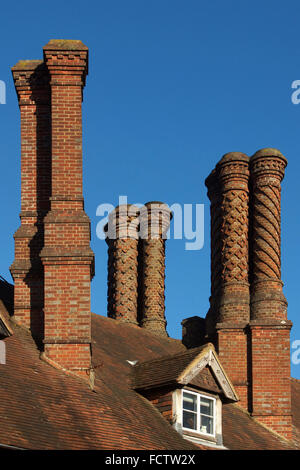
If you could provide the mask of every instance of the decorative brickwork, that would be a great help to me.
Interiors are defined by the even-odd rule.
[[[90,342],[91,338],[90,282],[94,272],[94,256],[90,246],[90,221],[84,211],[82,188],[82,126],[81,111],[82,93],[88,68],[88,48],[79,41],[60,41],[52,40],[44,48],[44,59],[50,74],[52,113],[52,182],[51,209],[45,219],[45,240],[42,256],[45,272],[45,358],[51,362],[85,377],[89,374],[91,362]]]
[[[282,291],[281,268],[281,181],[284,176],[284,170],[287,164],[285,157],[277,149],[264,149],[256,153],[251,159],[252,203],[253,208],[252,249],[253,255],[251,277],[252,282],[251,315],[251,320],[287,320],[286,301]]]
[[[108,245],[108,316],[115,319],[137,325],[138,277],[138,228],[139,220],[138,218],[139,208],[132,205],[120,205],[110,214],[106,241]]]
[[[280,152],[274,149],[264,149],[257,152],[250,160],[246,155],[238,153],[226,154],[206,180],[211,207],[211,290],[210,309],[206,318],[206,333],[216,344],[219,356],[239,395],[240,403],[258,420],[285,438],[291,439],[292,433],[290,410],[291,410],[289,338],[291,323],[287,320],[286,301],[282,291],[280,241],[280,204],[281,182],[287,162]]]
[[[252,372],[251,407],[252,415],[261,422],[288,439],[292,439],[291,412],[290,357],[290,333],[291,323],[287,319],[287,303],[282,291],[281,270],[281,182],[284,176],[284,170],[287,164],[285,157],[277,149],[265,149],[258,151],[250,160],[252,191],[252,244],[251,251],[252,255],[251,272],[251,354]]]
[[[166,336],[165,301],[165,238],[172,216],[168,206],[161,202],[149,202],[141,209],[140,220],[140,235],[141,239],[140,248],[142,266],[141,267],[140,300],[141,298],[140,323],[141,327],[148,329],[156,334]]]
[[[51,129],[50,114],[51,110],[50,97],[49,77],[48,72],[43,62],[38,60],[31,61],[20,61],[12,70],[20,108],[21,120],[21,209],[20,217],[21,225],[15,234],[15,259],[10,269],[15,283],[14,312],[14,318],[17,323],[31,330],[33,337],[40,343],[43,336],[43,300],[43,268],[40,258],[40,252],[43,246],[43,219],[49,208],[49,200],[51,188]]]
[[[234,152],[224,155],[206,180],[211,207],[211,287],[210,308],[205,320],[195,316],[183,321],[183,343],[190,351],[135,365],[135,390],[144,390],[144,394],[171,424],[174,417],[172,387],[186,385],[223,394],[228,400],[237,401],[236,389],[241,404],[255,419],[286,439],[292,439],[290,360],[290,331],[292,324],[287,318],[287,302],[282,292],[281,269],[281,185],[287,161],[278,150],[269,148],[258,151],[250,160],[245,154]],[[15,259],[10,269],[14,282],[14,321],[30,331],[40,349],[45,348],[40,357],[53,366],[71,374],[90,379],[94,386],[95,373],[91,361],[91,332],[90,283],[94,273],[94,255],[90,247],[90,221],[84,210],[82,179],[82,128],[81,105],[86,76],[88,72],[88,48],[80,41],[52,40],[44,48],[44,61],[20,61],[12,70],[21,116],[21,224],[15,235]],[[132,205],[119,206],[110,214],[106,239],[108,246],[108,317],[138,326],[158,335],[152,338],[148,351],[159,349],[167,337],[165,313],[165,239],[172,216],[168,206],[160,202],[149,202],[141,209]],[[24,344],[28,353],[28,334],[24,334]],[[206,341],[214,342],[219,355],[220,363],[212,345]],[[14,356],[27,359],[27,353]],[[131,350],[124,340],[126,353]],[[111,333],[110,342],[115,340],[115,335]],[[129,328],[132,335],[137,329]]]
[[[248,184],[249,176],[249,157],[236,151],[225,155],[217,165],[218,177],[222,195],[221,204],[221,214],[222,218],[221,233],[221,282],[221,294],[220,303],[219,322],[224,323],[247,323],[249,320],[249,293],[248,270],[248,230],[249,196]]]
[[[248,379],[247,360],[247,335],[245,329],[249,321],[250,314],[249,301],[249,285],[248,274],[249,270],[248,251],[249,191],[248,187],[249,177],[249,157],[239,152],[232,152],[223,156],[206,182],[211,203],[211,244],[212,248],[211,263],[213,273],[212,277],[211,309],[207,317],[208,333],[213,338],[213,326],[217,334],[215,341],[219,356],[239,395],[241,403],[247,407],[247,383]]]

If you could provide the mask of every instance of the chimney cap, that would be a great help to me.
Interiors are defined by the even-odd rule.
[[[166,214],[168,214],[169,221],[171,221],[173,217],[173,214],[167,203],[165,203],[161,201],[150,201],[144,204],[144,209],[142,206],[141,211],[141,215],[144,215],[148,213],[150,215],[151,211],[151,208],[155,209],[159,209],[159,211],[160,213],[162,209]],[[148,210],[149,208],[150,210],[150,212],[148,212]],[[145,207],[147,210],[145,212]]]
[[[44,63],[42,60],[20,60],[10,69],[13,71],[23,71],[21,70],[28,71],[34,71],[36,68]]]
[[[56,39],[51,39],[43,48],[43,50],[49,50],[70,51],[87,51],[88,47],[83,44],[81,40],[76,40]]]
[[[224,154],[220,161],[218,162],[217,167],[220,165],[231,162],[239,161],[246,162],[248,163],[250,159],[247,155],[241,152],[229,152],[225,154]]]
[[[258,150],[251,158],[251,162],[259,158],[272,158],[277,157],[281,159],[287,164],[287,160],[284,156],[278,149],[274,148],[265,148]]]

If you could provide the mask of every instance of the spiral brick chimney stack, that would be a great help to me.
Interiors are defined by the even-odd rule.
[[[14,235],[15,243],[15,260],[10,268],[14,283],[14,320],[23,327],[30,329],[33,336],[40,345],[42,340],[44,327],[43,310],[44,297],[43,292],[44,277],[43,268],[40,257],[40,252],[43,246],[43,218],[49,209],[51,185],[51,121],[50,116],[51,110],[49,77],[47,69],[43,61],[37,60],[20,61],[12,68],[12,72],[19,103],[21,119],[21,211],[20,215],[21,225]]]
[[[228,373],[238,393],[241,405],[260,422],[287,439],[292,439],[290,372],[290,336],[291,322],[287,320],[287,303],[282,291],[280,246],[281,242],[281,185],[287,161],[277,149],[262,149],[250,158],[241,153],[234,152],[225,155],[219,162],[206,180],[211,207],[211,289],[210,308],[206,318],[206,339],[214,341],[223,365]]]
[[[133,205],[119,205],[109,216],[109,221],[106,227],[107,231],[106,241],[108,246],[108,316],[120,321],[138,325],[137,317],[138,287],[138,229],[139,221],[138,216],[139,212],[139,208]]]
[[[267,148],[259,151],[254,154],[250,161],[252,192],[252,235],[251,252],[252,256],[251,271],[251,320],[250,324],[251,338],[252,387],[251,391],[252,409],[252,415],[261,422],[288,439],[292,438],[290,372],[290,331],[292,324],[287,319],[287,303],[282,291],[281,270],[281,183],[287,163],[286,159],[277,149]]]
[[[141,209],[140,218],[140,260],[141,264],[140,269],[140,313],[139,311],[140,326],[158,335],[167,336],[166,328],[165,309],[165,239],[170,223],[172,216],[171,212],[167,205],[161,202],[149,202]]]
[[[247,342],[246,327],[249,323],[250,313],[250,300],[248,275],[249,271],[248,254],[249,188],[249,157],[239,152],[232,152],[223,156],[219,163],[206,181],[211,202],[211,226],[212,248],[211,252],[212,280],[211,308],[207,317],[207,323],[210,330],[215,326],[215,340],[219,355],[234,384],[242,403],[247,406],[248,389],[247,384],[248,375],[247,366]]]

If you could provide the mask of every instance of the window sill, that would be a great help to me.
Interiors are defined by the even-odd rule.
[[[215,443],[217,442],[217,440],[216,436],[214,436],[207,434],[199,432],[190,431],[186,429],[182,429],[182,434],[185,436],[197,439],[199,439]]]
[[[214,439],[209,439],[206,437],[202,437],[203,435],[191,433],[192,434],[188,434],[184,432],[182,435],[183,438],[196,444],[202,445],[214,449],[223,450],[227,450],[227,449],[222,443],[218,443],[218,440],[213,438]]]

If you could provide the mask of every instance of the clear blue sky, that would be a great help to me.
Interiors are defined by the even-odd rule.
[[[300,339],[299,299],[299,235],[300,107],[291,103],[291,83],[300,78],[300,33],[299,22],[300,6],[298,1],[244,1],[160,0],[60,1],[54,0],[50,3],[35,1],[1,4],[1,46],[0,79],[7,83],[7,105],[0,105],[1,138],[0,143],[0,190],[2,221],[0,235],[0,274],[10,280],[9,266],[14,258],[13,233],[19,225],[20,197],[20,149],[19,112],[10,69],[19,59],[42,59],[42,47],[51,39],[81,39],[90,49],[90,68],[84,95],[83,115],[84,167],[84,190],[86,210],[92,221],[92,246],[96,255],[96,275],[92,284],[92,310],[106,315],[106,243],[96,238],[96,207],[103,202],[117,204],[119,195],[127,195],[130,203],[163,200],[168,203],[205,203],[205,244],[201,251],[186,251],[182,240],[169,240],[167,248],[166,311],[169,335],[181,338],[181,320],[189,316],[206,314],[210,289],[209,207],[204,179],[225,152],[241,151],[251,155],[258,149],[271,146],[280,149],[289,161],[283,186],[282,213],[282,277],[285,284],[284,291],[289,303],[289,317],[293,322],[292,341]],[[300,379],[300,365],[292,365],[292,374]]]

